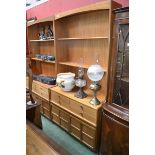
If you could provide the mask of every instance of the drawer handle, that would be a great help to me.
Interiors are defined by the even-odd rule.
[[[83,106],[81,105],[80,106],[80,107],[83,111]]]

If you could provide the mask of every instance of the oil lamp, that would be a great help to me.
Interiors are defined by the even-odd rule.
[[[83,79],[84,73],[83,63],[83,59],[81,57],[80,62],[80,63],[78,71],[78,78],[75,82],[75,84],[78,88],[79,86],[79,90],[76,92],[75,97],[83,99],[82,98],[88,97],[87,96],[87,95],[83,90],[83,88],[86,84],[86,80]]]
[[[102,67],[98,64],[98,60],[97,59],[96,64],[91,65],[88,69],[87,72],[88,78],[92,81],[94,82],[90,85],[89,89],[90,88],[94,93],[94,97],[90,100],[90,104],[95,105],[101,104],[99,103],[101,102],[97,99],[96,94],[96,93],[101,87],[99,84],[99,82],[102,78],[104,74],[104,71]]]

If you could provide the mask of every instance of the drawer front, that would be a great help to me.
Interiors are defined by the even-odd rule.
[[[80,140],[81,138],[81,134],[80,130],[77,130],[79,129],[72,127],[74,126],[71,126],[70,131],[71,135],[72,135],[78,139]]]
[[[42,105],[42,99],[38,96],[33,93],[32,96],[34,100],[38,103]]]
[[[59,110],[56,106],[52,105],[51,106],[51,114],[53,114],[57,116],[58,118],[59,116]]]
[[[69,126],[70,126],[68,122],[67,122],[61,118],[60,119],[60,126],[67,131],[69,131]]]
[[[48,118],[50,118],[50,111],[48,109],[44,108],[43,109],[43,115],[47,117]]]
[[[86,113],[83,112],[83,118],[84,118],[93,123],[96,124],[97,121],[97,117],[92,114],[92,116],[90,112],[90,114]]]
[[[51,92],[51,101],[53,101],[59,104],[60,99],[59,94],[52,91]]]
[[[70,118],[69,114],[61,110],[60,111],[60,126],[66,130],[67,131],[69,131],[70,123]]]
[[[60,121],[59,116],[55,115],[56,114],[52,114],[52,118],[53,122],[54,122],[59,125],[60,123]]]
[[[65,108],[70,109],[70,103],[69,105],[70,101],[69,98],[68,98],[64,96],[60,96],[60,105]]]
[[[60,118],[66,122],[67,123],[69,123],[70,119],[69,113],[68,115],[66,112],[65,112],[61,110],[60,111]]]
[[[81,106],[83,107],[83,117],[93,123],[96,124],[97,118],[97,110],[94,109],[86,106],[85,105]]]
[[[42,107],[48,109],[50,112],[50,105],[48,101],[44,101],[43,99],[42,103]]]
[[[95,128],[84,123],[82,123],[82,133],[86,135],[88,135],[88,137],[89,137],[92,138],[90,137],[94,138],[95,137],[95,133],[96,129]]]
[[[41,96],[47,99],[48,101],[49,99],[49,93],[47,92],[45,92],[41,90],[39,92],[40,96]]]
[[[83,117],[83,108],[81,104],[80,103],[73,100],[70,100],[70,107],[71,111],[77,114],[78,115]]]
[[[79,120],[76,118],[72,116],[71,115],[70,122],[71,126],[78,129],[80,132],[81,128],[81,124],[80,120]]]
[[[83,134],[82,135],[82,142],[89,146],[90,148],[94,149],[95,147],[95,143],[94,139],[89,138],[87,135]]]
[[[95,148],[95,133],[96,129],[95,128],[85,124],[82,124],[82,141],[87,145],[91,147],[92,149]]]

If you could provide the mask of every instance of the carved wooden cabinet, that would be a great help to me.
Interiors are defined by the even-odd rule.
[[[114,10],[114,25],[113,34],[112,51],[110,61],[111,61],[108,86],[109,86],[108,92],[107,101],[103,106],[102,115],[102,123],[101,138],[100,151],[100,155],[128,155],[129,153],[129,9],[130,8],[126,7],[125,8],[121,8],[117,9]]]

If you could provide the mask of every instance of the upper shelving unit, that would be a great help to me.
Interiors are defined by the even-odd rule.
[[[49,61],[36,58],[31,58],[31,60],[43,62],[55,64],[55,61]]]
[[[86,6],[79,8],[71,10],[61,13],[57,14],[55,17],[56,20],[61,18],[66,17],[73,15],[75,15],[81,13],[83,14],[84,13],[97,10],[103,10],[110,9],[109,1],[103,1],[105,2],[100,2]]]

